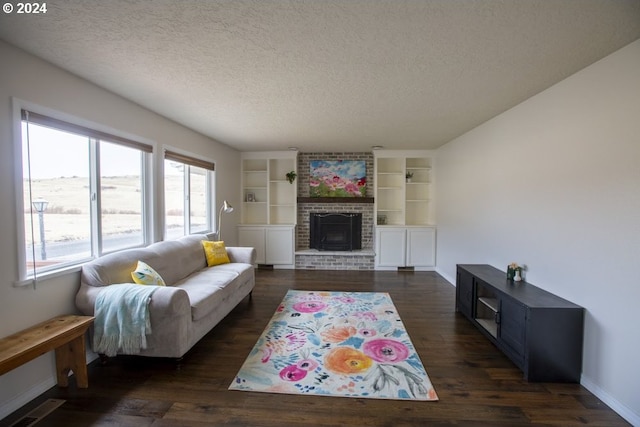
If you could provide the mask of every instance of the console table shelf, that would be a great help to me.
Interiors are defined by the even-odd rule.
[[[466,265],[458,264],[457,268],[456,289],[456,310],[469,319],[478,329],[522,370],[526,380],[534,382],[580,382],[582,361],[584,309],[579,306],[524,281],[516,282],[506,279],[506,273],[488,265]]]

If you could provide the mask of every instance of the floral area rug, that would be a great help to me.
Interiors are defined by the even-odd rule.
[[[432,401],[439,400],[388,293],[338,292],[315,292],[290,290],[285,297],[247,358],[229,389],[236,390],[277,393],[322,395],[366,398]]]

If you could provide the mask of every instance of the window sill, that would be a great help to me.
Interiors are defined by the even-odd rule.
[[[22,287],[33,286],[37,283],[74,273],[81,272],[81,265],[74,265],[48,272],[45,272],[37,275],[37,277],[30,277],[20,280],[14,282],[12,287],[18,288]]]

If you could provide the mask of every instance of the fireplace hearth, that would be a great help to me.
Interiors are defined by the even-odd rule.
[[[310,248],[322,251],[350,251],[362,248],[362,213],[310,213]]]

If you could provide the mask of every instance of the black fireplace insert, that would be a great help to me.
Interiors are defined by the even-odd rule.
[[[362,213],[310,213],[310,248],[325,251],[351,251],[355,249],[361,249],[362,231]]]

